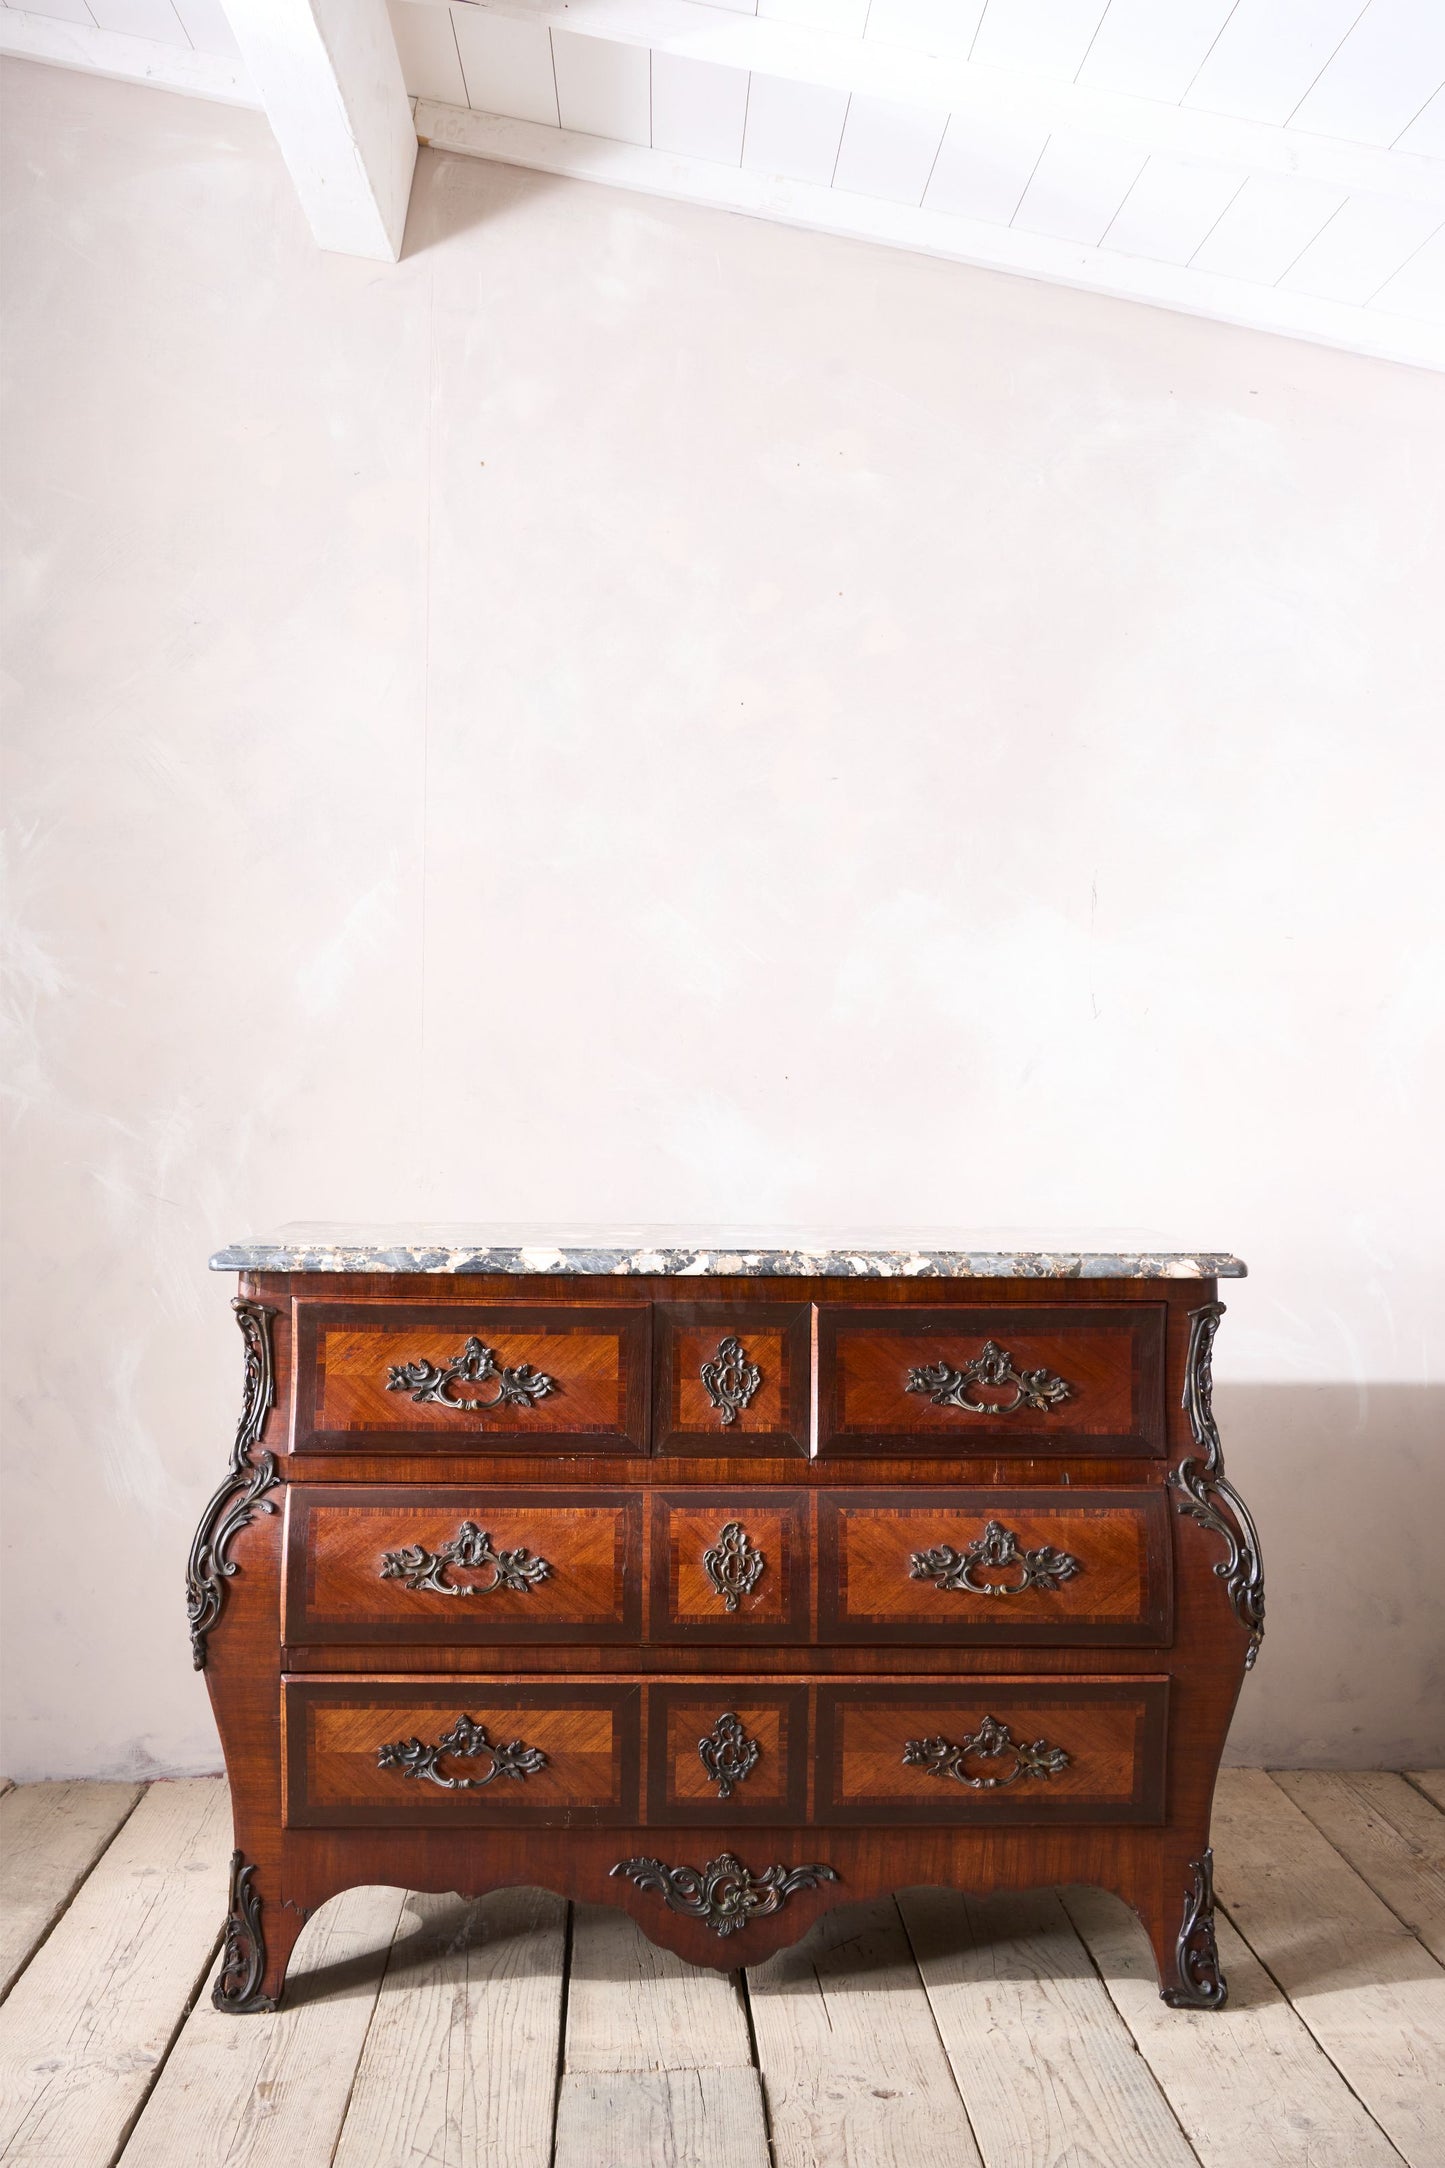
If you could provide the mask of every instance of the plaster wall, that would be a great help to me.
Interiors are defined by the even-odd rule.
[[[1215,1359],[1229,1465],[1263,1526],[1271,1628],[1231,1741],[1237,1760],[1396,1767],[1445,1758],[1441,1197],[1445,379],[1316,347],[606,189],[423,153],[400,267],[317,254],[260,117],[19,64],[4,88],[9,908],[4,1765],[13,1777],[209,1770],[219,1750],[183,1629],[181,1565],[234,1424],[241,1351],[208,1250],[281,1218],[632,1219],[1163,1227],[1247,1257]]]

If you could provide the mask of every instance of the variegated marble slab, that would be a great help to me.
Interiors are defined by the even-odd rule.
[[[1175,1244],[1152,1234],[1126,1231],[1048,1233],[779,1229],[714,1226],[567,1227],[548,1225],[330,1225],[297,1223],[224,1247],[209,1260],[214,1270],[303,1273],[539,1274],[759,1277],[1114,1279],[1200,1279],[1244,1277],[1245,1265],[1230,1253]]]

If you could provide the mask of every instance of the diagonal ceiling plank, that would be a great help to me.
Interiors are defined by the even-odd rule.
[[[384,0],[228,0],[227,13],[252,83],[260,97],[317,242],[322,248],[387,261],[399,259],[417,146],[410,105]]]

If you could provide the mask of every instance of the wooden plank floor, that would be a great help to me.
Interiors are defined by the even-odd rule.
[[[222,1781],[0,1787],[0,2162],[42,2168],[725,2168],[1319,2168],[1440,2168],[1445,2162],[1445,1773],[1223,1772],[1215,1810],[1216,1878],[1232,2004],[1223,2014],[1170,2013],[1159,2002],[1143,1930],[1115,1899],[1082,1888],[979,1901],[925,1890],[828,1914],[801,1944],[744,1975],[693,1971],[646,1943],[624,1916],[524,1889],[472,1901],[375,1888],[344,1894],[307,1924],[280,2015],[234,2020],[211,2009],[230,1834]]]

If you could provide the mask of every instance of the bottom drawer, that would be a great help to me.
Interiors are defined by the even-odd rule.
[[[286,1822],[289,1827],[510,1827],[769,1826],[1159,1822],[1164,1811],[1168,1679],[1136,1677],[920,1679],[694,1678],[688,1680],[518,1681],[458,1674],[446,1677],[289,1677],[282,1682]]]
[[[635,1684],[517,1683],[459,1676],[448,1679],[288,1679],[283,1682],[285,1821],[291,1827],[478,1826],[635,1826],[638,1822],[640,1687]]]
[[[1035,1679],[1008,1677],[944,1683],[861,1682],[820,1684],[816,1690],[815,1821],[821,1825],[1069,1822],[1156,1823],[1164,1817],[1168,1679],[1162,1678]]]

